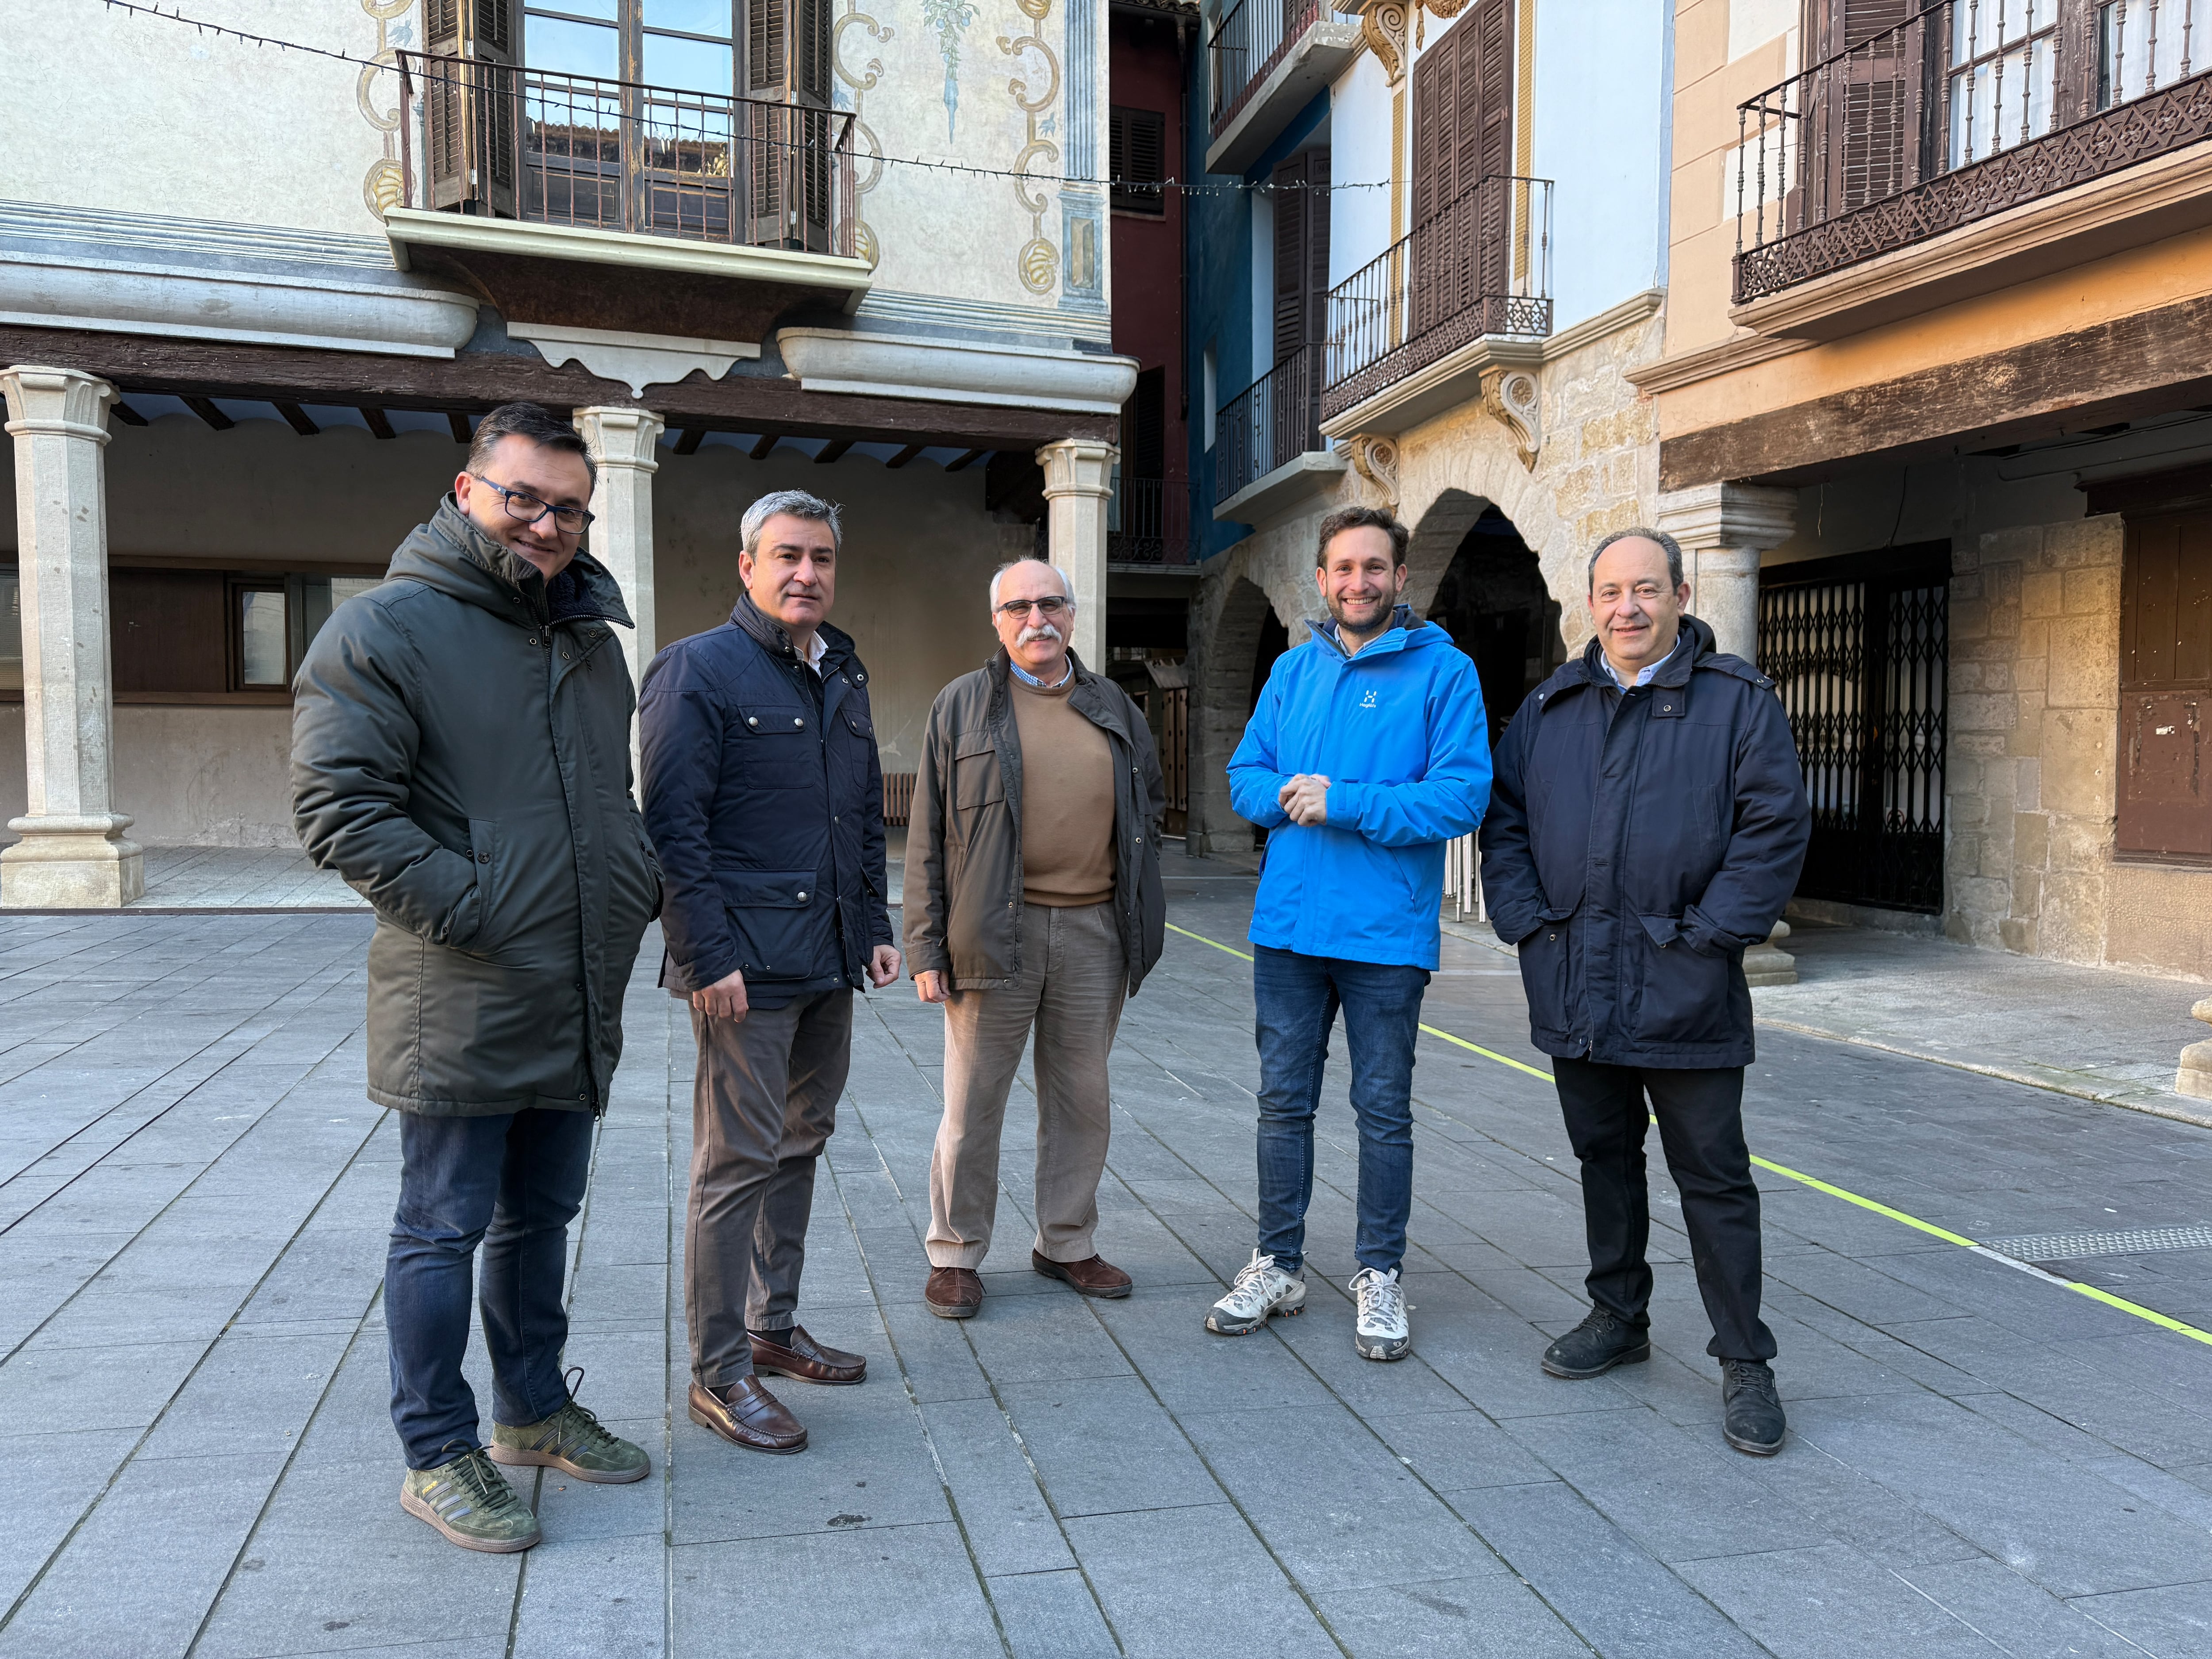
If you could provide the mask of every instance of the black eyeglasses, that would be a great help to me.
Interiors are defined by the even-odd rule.
[[[1026,616],[1032,608],[1047,618],[1057,617],[1073,608],[1072,601],[1059,596],[1047,596],[1040,599],[1008,600],[996,607],[1000,614],[1012,618]]]
[[[569,534],[580,534],[593,521],[594,514],[581,507],[552,506],[527,493],[505,486],[478,474],[471,474],[479,483],[500,495],[508,515],[526,524],[534,524],[550,512],[560,530]]]

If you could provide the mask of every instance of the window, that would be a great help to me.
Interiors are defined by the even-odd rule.
[[[1209,453],[1214,449],[1216,443],[1218,398],[1218,362],[1215,344],[1209,343],[1204,349],[1202,356],[1202,398],[1203,449]]]
[[[285,588],[280,584],[234,582],[231,586],[230,690],[281,690],[289,684],[289,632],[287,623]]]
[[[1158,216],[1164,216],[1164,192],[1159,187],[1166,178],[1166,116],[1157,111],[1115,106],[1110,111],[1109,171],[1113,181],[1111,204],[1113,210]]]

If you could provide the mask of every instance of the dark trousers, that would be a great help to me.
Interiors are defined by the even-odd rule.
[[[694,1149],[686,1236],[686,1306],[694,1381],[714,1389],[753,1374],[749,1330],[787,1330],[795,1320],[817,1163],[830,1134],[849,1068],[854,993],[842,989],[806,997],[781,1007],[751,1010],[741,1022],[692,1013],[698,1060],[695,1083]]]
[[[384,1302],[392,1389],[392,1413],[410,1468],[430,1469],[479,1444],[477,1406],[462,1370],[471,1333],[471,1264],[483,1245],[478,1298],[493,1372],[495,1419],[514,1426],[537,1423],[561,1407],[567,1397],[561,1362],[568,1325],[563,1297],[567,1229],[580,1206],[589,1175],[595,1119],[591,1112],[533,1109],[509,1115],[453,1117],[401,1115],[402,1188],[388,1249]]]
[[[1330,1032],[1341,1007],[1351,1065],[1350,1095],[1359,1138],[1355,1255],[1361,1266],[1388,1273],[1401,1265],[1412,1196],[1413,1139],[1410,1089],[1421,1000],[1430,976],[1425,969],[1316,957],[1255,945],[1254,969],[1256,1039],[1261,1073],[1257,1139],[1259,1249],[1286,1272],[1299,1272],[1314,1170],[1314,1128]]]
[[[1555,1058],[1554,1071],[1567,1132],[1581,1165],[1590,1270],[1585,1283],[1593,1303],[1633,1326],[1646,1327],[1653,1277],[1647,1261],[1649,1214],[1644,1146],[1649,1117],[1656,1115],[1667,1164],[1680,1193],[1699,1291],[1714,1331],[1707,1352],[1720,1358],[1770,1360],[1778,1352],[1775,1340],[1759,1316],[1762,1273],[1759,1192],[1752,1176],[1741,1115],[1743,1068],[1672,1069],[1616,1066]]]

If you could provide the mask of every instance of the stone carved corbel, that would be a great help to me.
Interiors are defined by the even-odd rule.
[[[1395,513],[1399,499],[1398,449],[1395,441],[1386,436],[1359,434],[1350,440],[1347,447],[1350,464],[1361,478],[1381,495],[1381,506]]]
[[[1398,86],[1403,76],[1407,57],[1407,5],[1404,0],[1370,0],[1360,14],[1363,37],[1385,70],[1389,85]]]
[[[1528,370],[1508,366],[1485,369],[1480,383],[1482,407],[1508,428],[1525,469],[1533,471],[1543,439],[1540,388],[1535,375]]]

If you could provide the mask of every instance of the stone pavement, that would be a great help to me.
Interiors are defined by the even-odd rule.
[[[1206,1336],[1201,1313],[1250,1249],[1253,1063],[1244,964],[1182,935],[1124,1021],[1101,1244],[1139,1280],[1130,1301],[1090,1304],[1029,1272],[1024,1107],[1017,1100],[984,1315],[963,1325],[930,1319],[919,1301],[939,1023],[902,989],[861,1007],[854,1079],[818,1190],[802,1317],[820,1337],[870,1355],[865,1388],[781,1389],[813,1431],[805,1455],[773,1460],[726,1449],[685,1418],[678,1215],[689,1140],[690,1031],[642,959],[629,1005],[629,1044],[575,1246],[571,1350],[585,1401],[654,1452],[656,1477],[629,1488],[534,1481],[548,1541],[520,1559],[465,1555],[399,1511],[377,1288],[396,1176],[394,1123],[361,1098],[363,918],[131,915],[0,919],[0,1421],[13,1487],[0,1516],[0,1656],[368,1654],[411,1659],[591,1655],[1266,1656],[2203,1655],[2212,1651],[2212,1347],[1779,1176],[1766,1177],[1769,1308],[1794,1437],[1771,1462],[1729,1452],[1671,1188],[1655,1186],[1655,1363],[1589,1383],[1542,1377],[1535,1355],[1579,1316],[1580,1210],[1547,1084],[1440,1040],[1422,1045],[1411,1284],[1416,1354],[1389,1367],[1350,1351],[1352,1127],[1337,1074],[1322,1127],[1308,1316],[1238,1342]],[[2212,1249],[2169,1248],[2203,1224],[2212,1140],[2204,1129],[1872,1049],[1769,1030],[1750,1082],[1753,1148],[1767,1158],[1978,1240],[2075,1233],[2064,1274],[2212,1328]],[[1536,1069],[1511,963],[1455,939],[1429,996],[1429,1023]],[[1237,946],[1251,884],[1214,863],[1171,872],[1175,921]]]

